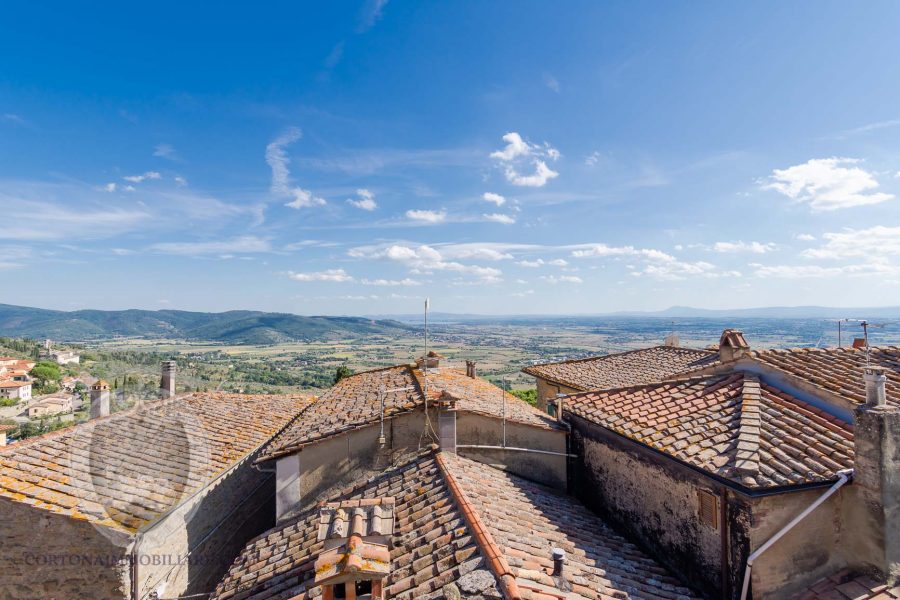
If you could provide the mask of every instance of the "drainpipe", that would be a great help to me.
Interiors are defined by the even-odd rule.
[[[741,596],[741,600],[746,600],[750,581],[752,566],[755,560],[773,545],[806,517],[850,480],[853,475],[853,469],[846,469],[837,472],[839,479],[822,495],[817,499],[808,507],[774,535],[759,548],[748,557],[745,570]]]

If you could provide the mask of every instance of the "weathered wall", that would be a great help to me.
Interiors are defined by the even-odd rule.
[[[68,600],[72,598],[101,598],[105,600],[130,598],[129,552],[127,547],[131,539],[117,533],[115,543],[86,521],[76,520],[5,499],[0,499],[0,596],[0,600]]]
[[[500,446],[503,442],[503,424],[499,419],[478,414],[457,411],[457,451],[459,455],[498,467],[521,476],[562,490],[566,489],[567,482],[566,465],[566,456],[560,456],[509,450],[480,449],[460,447],[466,445],[481,445]],[[566,432],[562,430],[550,430],[507,421],[506,426],[506,446],[555,452],[563,454],[566,452]]]
[[[536,382],[537,396],[537,405],[539,409],[545,412],[547,411],[548,401],[556,398],[557,394],[571,394],[576,393],[580,390],[549,382],[543,379],[535,378]]]
[[[752,592],[755,599],[764,598],[768,599],[789,598],[824,577],[833,574],[848,565],[842,546],[842,511],[845,500],[842,489],[826,501],[759,557],[755,561],[752,571]],[[751,551],[755,551],[824,493],[826,488],[820,488],[756,498],[752,501]]]
[[[144,532],[138,547],[139,556],[138,575],[140,598],[145,598],[155,589],[162,598],[201,593],[212,591],[247,541],[273,526],[275,522],[274,508],[275,480],[272,473],[261,473],[253,467],[249,456],[200,493],[192,497]]]
[[[581,458],[576,459],[573,475],[573,491],[579,499],[645,548],[651,555],[677,573],[693,588],[709,597],[722,598],[723,526],[733,537],[730,542],[727,538],[726,569],[735,564],[742,564],[747,553],[746,530],[750,522],[748,505],[731,494],[724,498],[722,487],[688,468],[650,456],[646,450],[603,429],[580,419],[573,418],[572,451]],[[719,527],[715,528],[701,521],[699,515],[699,490],[708,491],[719,497]],[[730,596],[735,597],[733,577],[729,577]],[[721,508],[724,504],[726,517],[721,519]]]
[[[431,444],[436,440],[437,414],[433,414],[431,420],[435,433],[430,437],[422,435],[426,428],[424,410],[418,410],[411,413],[397,416],[385,420],[385,443],[382,447],[378,442],[380,427],[377,423],[328,438],[306,446],[294,455],[278,459],[283,463],[279,477],[278,518],[309,507],[355,480],[379,473],[392,464],[401,456],[417,450],[420,444]],[[299,499],[299,503],[290,506],[293,499]],[[298,477],[292,477],[295,468]]]

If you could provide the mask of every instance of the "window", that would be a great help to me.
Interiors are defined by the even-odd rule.
[[[702,522],[714,529],[718,529],[718,499],[716,495],[704,490],[699,490],[699,517]]]

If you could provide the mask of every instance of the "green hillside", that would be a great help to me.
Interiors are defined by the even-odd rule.
[[[140,310],[106,311],[95,310],[59,311],[0,304],[0,335],[11,337],[49,338],[64,341],[73,341],[108,338],[118,336],[219,341],[234,344],[265,344],[295,341],[317,341],[373,334],[407,333],[411,328],[396,321],[348,317],[303,316],[289,314],[252,311],[235,311],[212,313],[165,310],[156,311]]]

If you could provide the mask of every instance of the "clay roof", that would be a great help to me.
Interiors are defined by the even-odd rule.
[[[304,446],[330,436],[371,424],[379,420],[381,413],[379,390],[385,388],[385,416],[389,417],[411,411],[424,405],[425,374],[414,365],[401,365],[362,372],[342,379],[299,415],[292,424],[265,449],[258,460],[265,461],[295,452]],[[459,370],[443,367],[439,369],[428,369],[427,384],[429,398],[436,401],[445,391],[457,400],[457,409],[500,417],[503,412],[503,402],[506,398],[506,415],[509,420],[547,428],[556,426],[554,420],[525,402],[482,379],[468,377]]]
[[[566,574],[574,589],[568,599],[620,597],[687,598],[691,596],[670,574],[572,498],[483,464],[449,454],[426,452],[409,462],[355,486],[333,500],[368,500],[386,497],[395,498],[395,524],[390,555],[391,570],[385,585],[385,598],[406,600],[443,597],[442,587],[454,581],[462,588],[475,582],[504,589],[504,597],[551,600],[562,596],[546,595],[549,591],[558,592],[547,572],[553,546],[567,550]],[[212,596],[217,600],[262,600],[272,598],[299,600],[318,597],[314,566],[323,544],[316,539],[320,521],[318,509],[311,509],[261,535],[246,546]]]
[[[199,393],[156,402],[0,448],[0,497],[130,533],[155,519],[232,467],[282,428],[310,401],[301,396],[253,396],[215,393]]]
[[[843,397],[855,403],[865,403],[865,388],[863,382],[863,369],[866,365],[866,353],[864,348],[806,348],[757,350],[747,352],[741,360],[751,360]],[[869,348],[870,365],[887,368],[886,388],[888,403],[900,405],[900,346],[884,346]],[[678,376],[690,375],[698,372],[707,372],[726,366],[716,359]]]
[[[668,346],[658,346],[603,356],[536,365],[523,369],[524,373],[581,391],[596,390],[643,384],[660,381],[678,373],[703,366],[708,362],[717,359],[717,354],[709,351]]]
[[[15,388],[33,385],[31,381],[4,380],[5,381],[0,381],[0,388]]]
[[[900,586],[892,587],[868,576],[855,574],[848,570],[843,570],[831,576],[824,578],[806,590],[794,596],[795,600],[863,600],[874,599],[883,600],[900,599]]]
[[[761,381],[756,376],[740,372],[731,374],[571,395],[565,399],[564,412],[577,416],[706,471],[756,489],[834,480],[838,470],[853,467],[853,426]]]

